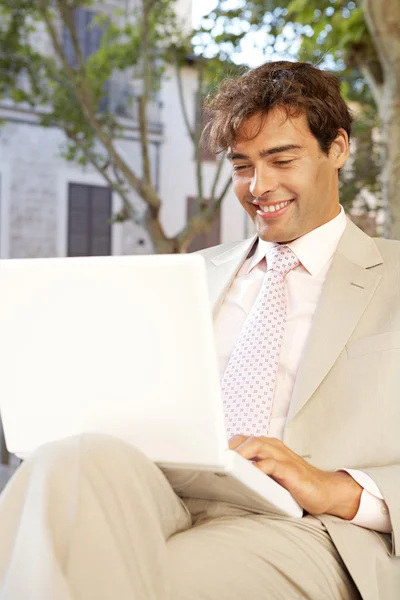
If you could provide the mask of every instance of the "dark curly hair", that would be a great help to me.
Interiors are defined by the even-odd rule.
[[[243,123],[257,113],[264,117],[274,108],[280,108],[286,111],[287,117],[305,115],[307,119],[309,128],[319,143],[322,152],[328,155],[332,142],[337,138],[339,128],[344,128],[350,139],[352,120],[352,115],[340,92],[340,83],[337,77],[308,63],[302,62],[276,61],[265,64],[235,78],[224,80],[215,93],[206,99],[205,107],[208,123],[203,134],[208,146],[215,152],[225,151],[237,140],[238,132]],[[260,128],[255,135],[259,132],[263,124],[263,119],[260,119]]]

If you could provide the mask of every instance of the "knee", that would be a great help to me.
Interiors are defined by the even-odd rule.
[[[82,433],[82,434],[47,443],[40,447],[24,460],[28,464],[46,463],[48,465],[58,466],[62,463],[79,460],[87,458],[104,460],[105,457],[111,457],[117,455],[129,454],[131,460],[135,457],[141,457],[141,453],[133,446],[115,437],[109,435],[98,433]]]
[[[70,482],[79,477],[88,477],[100,471],[109,478],[124,476],[128,473],[142,480],[146,478],[151,474],[159,471],[155,464],[132,445],[112,436],[95,433],[86,433],[79,435],[48,443],[39,448],[28,457],[22,467],[25,473],[41,472],[46,474],[46,480],[49,476],[52,481],[59,482],[61,478]]]

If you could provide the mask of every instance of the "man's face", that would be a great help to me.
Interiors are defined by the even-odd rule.
[[[338,171],[347,160],[349,148],[347,134],[342,129],[332,145],[328,156],[322,152],[318,142],[309,129],[305,115],[288,118],[282,110],[276,109],[268,114],[257,136],[253,137],[260,124],[260,116],[256,115],[247,120],[240,129],[238,139],[230,149],[229,156],[232,163],[232,174],[234,191],[239,200],[254,222],[259,236],[263,240],[283,243],[292,241],[329,221],[339,214]]]

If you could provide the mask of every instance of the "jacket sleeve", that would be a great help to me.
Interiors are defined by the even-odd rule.
[[[400,557],[400,464],[396,464],[367,468],[361,470],[368,475],[375,483],[378,487],[383,497],[388,508],[392,526],[392,554],[397,557]]]
[[[351,469],[341,469],[349,474],[359,485],[363,487],[359,508],[357,514],[350,522],[356,525],[384,533],[392,533],[392,527],[389,512],[383,496],[378,487],[371,477],[362,471]]]

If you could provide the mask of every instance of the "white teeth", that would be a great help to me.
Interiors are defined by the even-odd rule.
[[[264,212],[275,212],[275,211],[283,208],[288,205],[291,201],[287,201],[283,202],[279,203],[281,204],[266,206],[260,206],[259,208]]]

